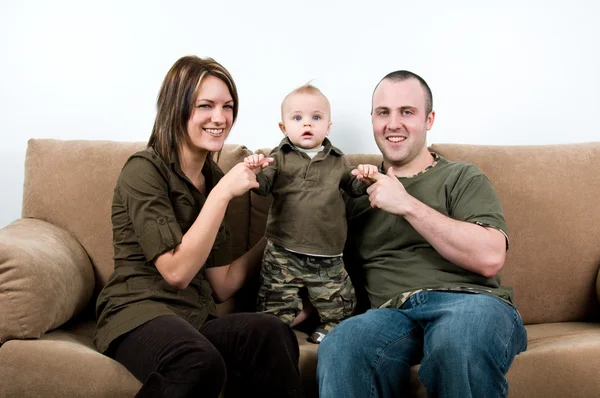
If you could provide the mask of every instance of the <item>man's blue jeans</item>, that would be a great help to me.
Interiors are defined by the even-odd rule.
[[[516,355],[527,348],[527,335],[519,314],[513,307],[493,295],[482,294],[430,291],[415,294],[399,309],[373,309],[342,322],[328,334],[319,346],[317,375],[320,398],[337,398],[398,397],[407,396],[410,376],[410,366],[420,363],[419,376],[430,397],[506,397],[508,392],[508,384],[504,376]]]

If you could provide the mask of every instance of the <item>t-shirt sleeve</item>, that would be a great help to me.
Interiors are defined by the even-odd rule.
[[[343,173],[340,182],[340,188],[347,194],[352,197],[359,197],[367,194],[367,190],[368,186],[361,181],[355,176],[351,174],[354,167],[350,165],[344,156],[342,162],[342,166]]]
[[[159,255],[174,248],[182,242],[182,232],[177,220],[171,203],[168,196],[168,181],[148,159],[135,157],[129,160],[122,170],[116,186],[116,191],[127,213],[137,237],[142,250],[147,259],[153,260]]]
[[[470,176],[461,181],[460,179],[450,194],[451,217],[455,219],[474,223],[486,227],[494,228],[499,230],[505,235],[508,249],[508,234],[507,227],[503,212],[499,198],[492,184],[486,176],[476,169],[477,173],[470,173]]]

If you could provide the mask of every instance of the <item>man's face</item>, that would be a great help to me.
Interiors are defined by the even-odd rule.
[[[427,114],[425,109],[426,100],[425,93],[418,80],[414,79],[409,79],[402,81],[395,81],[386,79],[380,82],[373,95],[372,112],[372,123],[375,140],[383,156],[386,167],[392,166],[399,167],[410,167],[413,161],[417,162],[429,156],[426,143],[426,132],[432,127],[435,115],[433,111]]]

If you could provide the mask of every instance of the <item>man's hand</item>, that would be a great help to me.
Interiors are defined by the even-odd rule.
[[[260,173],[262,169],[266,168],[270,164],[275,160],[270,157],[266,157],[261,154],[255,154],[249,156],[244,159],[244,163],[256,174]]]
[[[389,213],[402,216],[406,215],[410,210],[415,200],[412,196],[407,193],[404,187],[394,174],[390,166],[386,174],[376,173],[368,177],[374,182],[367,190],[369,197],[371,207],[381,209]]]
[[[351,174],[357,177],[357,179],[363,182],[368,187],[376,181],[371,177],[379,173],[377,167],[373,165],[367,164],[359,164],[356,168],[351,171]]]

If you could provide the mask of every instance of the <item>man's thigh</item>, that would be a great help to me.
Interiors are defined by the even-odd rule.
[[[481,294],[442,292],[424,292],[416,294],[425,297],[426,306],[412,306],[411,315],[417,321],[425,321],[424,338],[424,362],[431,355],[458,356],[480,355],[484,353],[492,358],[501,371],[506,373],[515,355],[524,350],[527,342],[526,332],[519,314],[513,307],[494,296],[486,294]]]
[[[405,315],[403,310],[393,309],[372,309],[361,315],[352,317],[342,322],[325,337],[318,350],[318,374],[320,391],[323,396],[396,396],[404,394],[409,385],[410,367],[418,363],[422,355],[422,328]],[[349,380],[348,375],[353,375]]]

